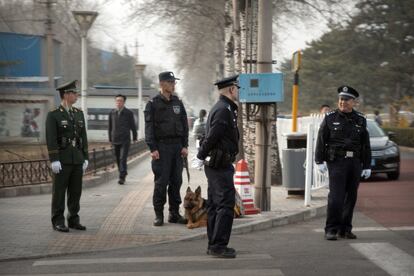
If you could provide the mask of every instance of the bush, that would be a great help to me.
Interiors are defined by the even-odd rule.
[[[386,133],[390,131],[395,133],[395,137],[391,139],[399,145],[402,146],[410,147],[414,147],[414,128],[410,127],[411,128],[401,128],[389,127],[385,127],[383,128]]]

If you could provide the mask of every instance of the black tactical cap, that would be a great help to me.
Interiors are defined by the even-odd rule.
[[[345,86],[340,86],[337,91],[338,91],[338,96],[350,99],[355,99],[359,97],[359,93],[353,88],[349,86],[343,85]]]
[[[218,89],[220,89],[234,85],[238,87],[239,88],[237,79],[239,75],[233,75],[235,76],[228,77],[218,81],[213,85],[217,85]]]
[[[76,87],[77,85],[77,80],[75,80],[63,84],[56,88],[57,91],[62,92],[73,92],[77,93],[78,91]]]
[[[161,72],[159,75],[159,81],[173,81],[178,80],[180,79],[175,77],[173,72],[169,71],[164,71],[166,72]]]

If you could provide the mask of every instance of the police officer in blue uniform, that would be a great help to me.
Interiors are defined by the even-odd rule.
[[[357,192],[361,176],[366,179],[370,177],[371,173],[370,165],[371,161],[371,153],[369,136],[366,119],[364,115],[354,110],[354,107],[359,94],[355,89],[349,86],[342,86],[338,88],[338,109],[327,113],[320,127],[318,135],[315,156],[315,161],[318,165],[318,169],[322,172],[329,171],[329,190],[326,225],[325,228],[325,238],[328,240],[337,240],[337,237],[349,239],[357,239],[356,235],[352,231],[352,220],[354,207],[357,199]]]
[[[201,168],[205,163],[205,173],[208,180],[208,222],[207,226],[208,244],[207,254],[221,258],[236,258],[236,251],[228,246],[232,228],[234,214],[235,196],[235,191],[233,179],[234,172],[234,168],[232,164],[235,160],[238,150],[239,133],[237,126],[237,118],[238,84],[236,75],[222,80],[215,83],[219,89],[220,95],[219,101],[214,105],[209,114],[206,126],[206,136],[202,141],[196,158],[192,159],[192,168]]]
[[[154,226],[162,226],[164,222],[163,210],[166,199],[167,190],[168,188],[169,210],[169,215],[168,222],[175,223],[186,224],[186,219],[180,215],[179,208],[181,201],[180,189],[182,184],[183,158],[188,155],[188,139],[189,131],[186,111],[182,102],[176,95],[173,95],[177,78],[174,76],[173,72],[167,71],[159,74],[159,80],[161,92],[150,101],[147,104],[144,112],[145,116],[145,140],[151,152],[152,162],[152,168],[154,175],[154,186],[153,203],[155,214]]]

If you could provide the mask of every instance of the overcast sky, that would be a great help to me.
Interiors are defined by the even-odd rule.
[[[134,23],[127,22],[127,16],[129,12],[129,4],[123,4],[123,0],[108,0],[104,6],[96,22],[96,26],[91,31],[91,35],[95,46],[108,50],[112,50],[115,46],[119,51],[123,51],[124,45],[127,45],[130,54],[135,56],[136,51],[135,44],[138,38],[139,46],[139,61],[149,65],[149,70],[154,69],[154,73],[160,70],[175,70],[174,65],[174,59],[172,54],[167,52],[168,42],[163,40],[163,36],[168,30],[168,26],[160,26],[155,29],[142,29]],[[279,62],[284,58],[290,58],[293,52],[299,49],[303,49],[308,41],[319,37],[326,29],[324,21],[320,21],[311,26],[307,25],[299,24],[291,28],[279,32],[279,37],[278,42],[280,46],[279,50],[274,49],[274,54],[273,58]]]

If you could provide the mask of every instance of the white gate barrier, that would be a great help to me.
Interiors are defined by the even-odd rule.
[[[304,205],[309,207],[311,200],[311,192],[329,185],[328,172],[322,173],[318,170],[314,159],[317,137],[320,125],[325,115],[317,114],[311,114],[311,116],[298,118],[298,132],[307,133],[307,142],[306,157],[304,166],[305,170],[305,196]],[[277,118],[277,130],[280,160],[282,160],[282,149],[287,148],[287,142],[284,136],[285,133],[291,133],[291,129],[292,119]]]

